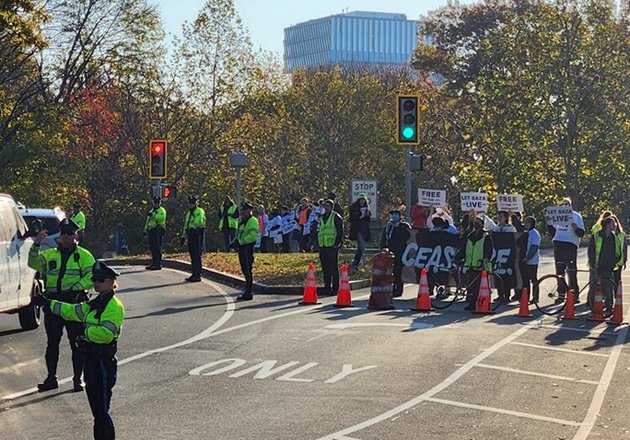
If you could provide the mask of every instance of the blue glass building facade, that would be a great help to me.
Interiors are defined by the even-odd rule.
[[[356,11],[348,13],[312,20],[289,27],[284,30],[284,57],[285,67],[288,73],[300,68],[314,69],[336,65],[353,67],[358,66],[390,66],[403,65],[409,62],[417,42],[418,22],[407,19],[405,14],[367,12]]]

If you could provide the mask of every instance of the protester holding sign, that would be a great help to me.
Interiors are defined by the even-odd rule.
[[[509,212],[503,211],[499,211],[498,216],[498,223],[492,228],[491,232],[517,232],[516,228],[511,224],[511,218],[508,213]]]
[[[396,297],[402,296],[403,292],[402,272],[403,266],[401,258],[406,248],[407,242],[410,237],[411,226],[402,220],[402,212],[397,209],[390,211],[390,220],[383,229],[380,243],[380,247],[389,249],[395,256],[393,268],[393,296]]]
[[[526,245],[526,250],[523,254],[522,262],[523,262],[521,273],[523,280],[522,286],[527,289],[531,296],[530,304],[538,302],[538,280],[537,272],[540,255],[539,248],[541,241],[541,236],[536,227],[536,219],[530,216],[525,219],[524,225],[527,233],[522,235],[527,236]],[[520,295],[518,299],[520,300]]]
[[[465,245],[461,247],[456,257],[457,261],[463,261],[466,271],[468,290],[468,305],[464,310],[475,310],[479,289],[481,277],[479,276],[482,271],[489,269],[488,264],[492,256],[492,241],[488,232],[484,231],[484,224],[483,219],[477,217],[472,221],[473,229],[466,238]]]
[[[364,252],[366,243],[371,239],[369,224],[371,216],[370,206],[367,197],[366,193],[360,193],[358,199],[349,206],[349,218],[350,226],[349,239],[357,241],[357,249],[352,264],[352,268],[357,270]]]
[[[569,197],[562,199],[561,208],[570,209],[570,215],[549,215],[550,210],[548,209],[547,221],[549,234],[553,236],[554,256],[556,271],[557,275],[563,275],[567,270],[569,281],[569,288],[573,289],[575,297],[575,303],[579,303],[579,288],[577,278],[577,252],[581,238],[585,233],[585,229],[582,216],[577,212],[572,209],[572,201]],[[565,292],[559,292],[559,296],[555,303],[564,303]]]

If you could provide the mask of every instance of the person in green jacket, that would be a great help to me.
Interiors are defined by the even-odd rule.
[[[98,295],[91,300],[75,304],[50,299],[44,295],[35,296],[35,302],[51,313],[68,322],[78,323],[81,329],[77,338],[80,352],[85,360],[85,372],[86,392],[91,410],[94,418],[93,433],[95,440],[115,440],[114,424],[110,412],[110,406],[112,391],[117,379],[117,341],[121,333],[124,316],[124,307],[120,300],[115,296],[116,280],[120,273],[99,260],[93,266],[91,272],[91,279]]]
[[[77,232],[78,236],[78,243],[80,246],[83,242],[86,225],[86,217],[82,210],[82,206],[80,202],[78,202],[73,205],[72,215],[68,218],[73,221],[77,224],[79,228]]]
[[[218,224],[218,229],[222,232],[224,239],[225,249],[226,253],[230,251],[231,245],[235,238],[238,225],[239,212],[237,204],[233,200],[232,198],[226,195],[222,204],[218,211],[218,215],[219,219]]]
[[[162,201],[160,197],[153,197],[153,207],[148,211],[144,231],[145,236],[148,236],[148,241],[149,247],[152,257],[152,264],[146,267],[147,270],[159,270],[162,268],[161,264],[162,258],[163,238],[165,233],[166,221],[166,210],[161,205]]]
[[[201,270],[202,264],[201,259],[204,246],[206,219],[205,211],[198,206],[198,196],[191,196],[188,198],[189,208],[185,215],[184,225],[182,235],[182,243],[187,242],[191,260],[192,272],[191,276],[184,280],[188,282],[201,282]]]
[[[247,202],[243,202],[240,207],[240,217],[237,228],[237,234],[233,246],[237,248],[239,257],[239,261],[245,280],[245,290],[243,294],[237,297],[237,301],[245,301],[253,299],[252,291],[253,285],[254,246],[257,240],[258,234],[258,221],[256,217],[252,216],[253,205]]]
[[[40,244],[47,235],[47,231],[42,229],[36,237],[28,255],[28,266],[40,273],[41,277],[45,282],[44,289],[48,297],[69,303],[78,303],[87,299],[86,293],[92,286],[92,269],[95,259],[89,251],[77,245],[78,236],[77,231],[79,226],[71,220],[65,218],[60,224],[60,235],[57,239],[57,247],[40,251]],[[83,385],[81,377],[83,370],[83,359],[78,352],[76,339],[81,327],[71,322],[66,322],[44,309],[44,322],[47,338],[47,344],[45,358],[48,375],[44,381],[36,386],[40,392],[46,391],[58,388],[57,373],[57,367],[59,356],[59,346],[65,326],[72,353],[74,391],[83,391]]]

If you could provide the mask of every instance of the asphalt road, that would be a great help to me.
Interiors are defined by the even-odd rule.
[[[174,271],[147,272],[138,267],[122,267],[119,294],[127,312],[119,348],[120,369],[111,405],[119,439],[499,439],[630,439],[628,325],[614,327],[585,320],[583,314],[577,321],[560,321],[537,314],[529,320],[515,317],[517,305],[503,306],[496,315],[472,315],[457,304],[443,312],[419,313],[408,311],[414,305],[417,286],[408,285],[402,299],[396,299],[397,310],[377,312],[366,310],[369,290],[353,291],[354,308],[333,308],[334,298],[322,298],[322,305],[298,306],[298,298],[276,295],[256,296],[254,302],[234,303],[238,291],[212,282],[185,284],[185,274]],[[71,393],[69,347],[63,341],[59,375],[67,381],[57,390],[38,394],[33,386],[45,376],[43,327],[31,332],[19,332],[16,315],[0,317],[0,439],[91,439],[92,419],[84,393]],[[548,255],[542,259],[540,274],[551,272],[551,261]],[[623,279],[630,287],[630,270]],[[586,313],[582,303],[577,313]]]

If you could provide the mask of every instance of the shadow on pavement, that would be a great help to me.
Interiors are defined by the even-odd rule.
[[[23,333],[30,331],[32,330],[26,330],[19,328],[20,329],[15,329],[3,331],[0,331],[0,337],[14,334]],[[32,329],[35,330],[37,329]]]
[[[161,288],[164,287],[180,285],[188,284],[183,282],[169,283],[161,284],[148,286],[138,287],[134,287],[124,288],[116,290],[116,294],[136,292],[140,291],[144,291]]]
[[[68,394],[74,394],[75,392],[70,388],[65,390],[59,391],[53,393],[49,392],[43,393],[36,393],[33,395],[40,396],[20,403],[11,404],[11,400],[7,403],[0,406],[0,413],[11,410],[29,406],[61,395]]]
[[[181,313],[202,308],[215,307],[219,306],[224,308],[226,303],[222,302],[220,303],[208,304],[204,304],[193,306],[186,307],[176,308],[171,307],[148,313],[143,315],[139,315],[135,316],[125,317],[125,320],[130,320],[137,319],[154,316],[165,316],[174,314]]]
[[[298,300],[294,299],[282,300],[267,302],[255,302],[258,296],[254,295],[254,302],[247,302],[243,303],[242,302],[243,306],[237,307],[237,310],[257,309],[261,309],[277,307],[276,309],[272,310],[275,311],[284,310],[291,307],[278,307],[279,306],[281,306],[293,304],[297,304]],[[240,302],[236,304],[241,304]]]

